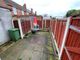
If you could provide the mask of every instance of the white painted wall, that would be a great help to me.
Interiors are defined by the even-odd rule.
[[[8,32],[9,29],[13,28],[12,25],[12,17],[10,11],[7,9],[0,8],[0,45],[8,41],[9,39],[10,41],[9,37]]]

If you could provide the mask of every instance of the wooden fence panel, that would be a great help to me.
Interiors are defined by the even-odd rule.
[[[59,33],[57,34],[59,35],[58,40],[58,46],[60,50],[61,48],[62,43],[65,30],[66,25],[66,21],[60,21],[60,23],[61,23],[59,27],[60,29]]]
[[[23,34],[26,34],[29,30],[30,32],[31,27],[30,24],[30,20],[25,20],[21,22],[21,23]]]
[[[65,60],[65,57],[66,57],[69,55],[68,59],[66,59],[66,60],[70,60],[71,59],[71,60],[80,60],[80,24],[79,24],[80,23],[80,19],[78,19],[76,18],[76,19],[73,19],[71,20],[71,24],[69,28],[68,35],[67,35],[67,39],[66,39],[65,47],[66,47],[67,51],[68,52],[68,55],[67,55],[67,53],[65,53],[65,50],[63,51],[61,60]],[[69,59],[69,58],[71,58]],[[64,54],[65,53],[65,54]]]
[[[50,28],[50,20],[46,20],[46,28]]]
[[[55,32],[54,29],[55,31],[56,21],[53,20],[51,23],[53,24],[51,25],[52,27],[53,34]]]
[[[64,34],[66,31],[65,30],[67,29],[66,27],[68,25],[67,23],[69,23],[68,32],[67,35],[65,35],[66,37],[65,41],[64,41],[64,46],[63,46],[63,49],[61,54],[61,60],[80,60],[80,18],[72,18],[70,21],[70,22],[67,22],[68,20],[66,19],[66,20],[63,19],[62,20],[56,19],[56,20],[51,21],[51,28],[52,30],[51,30],[55,37],[55,40],[56,40],[57,46],[58,46],[59,50],[61,49],[61,46],[62,46],[63,42],[64,39],[63,38],[64,38]],[[59,51],[59,54],[61,51]],[[67,23],[66,22],[67,22]]]
[[[28,20],[27,23],[28,33],[31,29],[31,27],[30,20]]]
[[[42,20],[37,20],[38,22],[39,28],[42,29]]]
[[[25,28],[24,30],[25,26],[24,28],[24,22],[22,20],[21,25],[23,33],[24,35],[25,32]]]
[[[61,48],[61,46],[64,34],[66,23],[66,21],[58,20],[54,20],[52,24],[52,29],[53,33],[55,36],[56,41],[59,49]]]
[[[63,50],[64,52],[62,54],[61,60],[69,60],[65,50]],[[64,58],[64,56],[65,56],[65,57]]]
[[[45,20],[43,20],[43,28],[45,28]]]

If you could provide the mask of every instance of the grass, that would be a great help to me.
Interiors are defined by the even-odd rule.
[[[48,46],[47,49],[48,49],[50,54],[54,53],[53,52],[53,48]]]

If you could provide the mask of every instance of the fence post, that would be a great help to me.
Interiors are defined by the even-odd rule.
[[[19,27],[21,36],[22,40],[24,36],[23,33],[21,25],[21,22],[19,18],[18,20]]]
[[[59,60],[61,60],[61,56],[62,56],[63,49],[65,46],[66,39],[69,28],[70,24],[70,20],[71,18],[70,16],[67,20],[65,30],[62,42],[62,44],[59,54]]]
[[[52,33],[53,38],[55,38],[56,27],[57,23],[56,25],[57,21],[58,20],[55,20],[55,24],[54,31],[53,30]],[[54,41],[56,48],[57,52],[59,53],[59,51],[57,43],[55,39],[54,40]],[[59,56],[59,54],[57,55]],[[53,25],[52,24],[52,26],[53,26]],[[53,28],[52,27],[52,29],[53,29]],[[54,35],[53,33],[54,32]]]
[[[41,20],[42,22],[42,30],[43,28],[43,20]]]
[[[46,27],[46,18],[45,20],[45,29]]]
[[[50,20],[50,30],[52,33],[52,20]]]
[[[57,20],[55,22],[54,32],[54,36],[56,32]]]
[[[14,29],[14,22],[12,18],[12,25]]]

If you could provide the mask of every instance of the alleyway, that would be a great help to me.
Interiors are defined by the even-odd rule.
[[[34,35],[30,34],[28,37],[26,37],[22,40],[17,41],[15,44],[3,53],[0,55],[1,59],[4,60],[49,60],[49,56],[48,52],[47,45],[46,45],[48,41],[48,37],[49,33],[45,32],[39,32]],[[50,60],[51,60],[51,59],[50,58]]]

